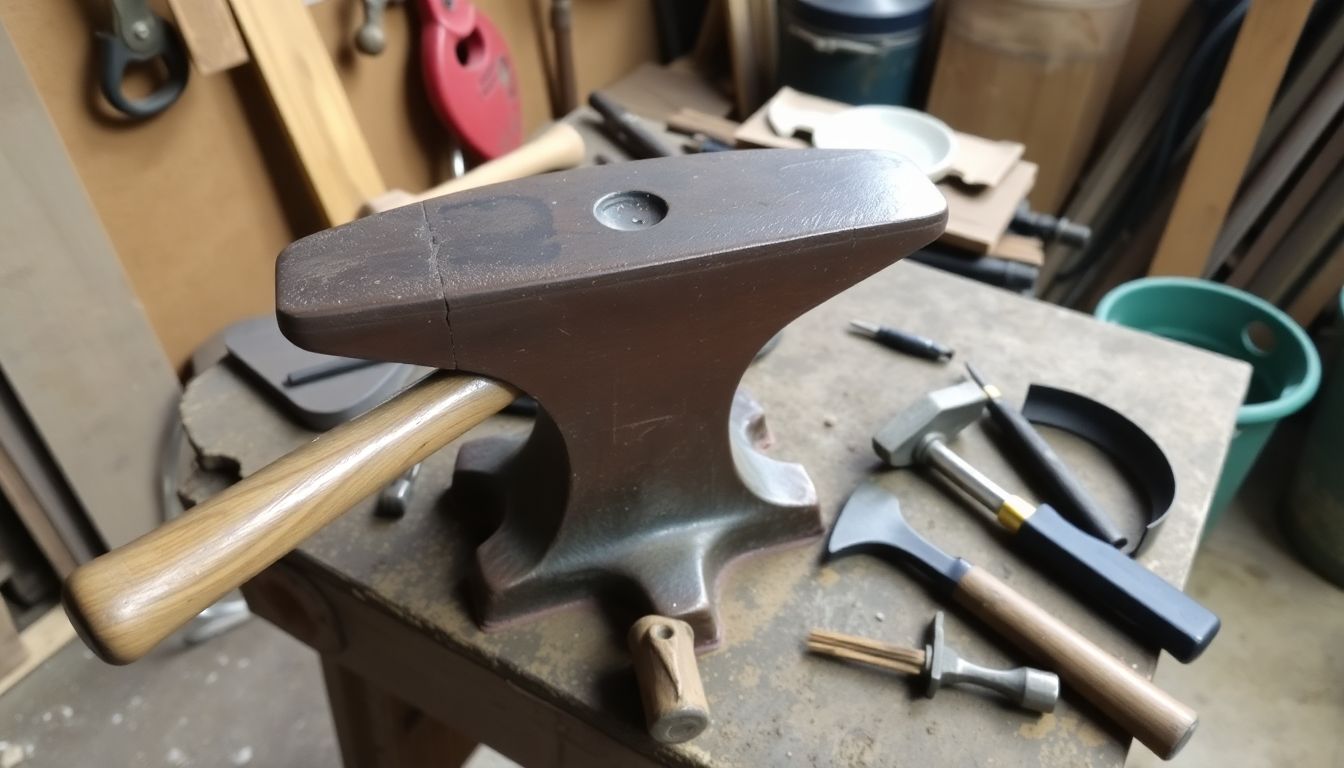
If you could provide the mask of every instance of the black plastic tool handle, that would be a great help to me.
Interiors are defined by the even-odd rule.
[[[1079,530],[1048,505],[1041,505],[1027,517],[1014,537],[1014,543],[1033,561],[1054,572],[1057,581],[1092,599],[1097,607],[1118,617],[1136,639],[1164,650],[1184,664],[1197,658],[1209,644],[1220,628],[1220,619],[1194,599],[1111,546]]]
[[[1127,542],[1126,538],[1102,507],[1080,483],[1047,442],[1016,408],[1003,402],[1000,397],[989,397],[988,404],[990,415],[1009,445],[1009,455],[1039,483],[1043,496],[1057,506],[1061,514],[1080,527],[1115,548],[1123,548]]]

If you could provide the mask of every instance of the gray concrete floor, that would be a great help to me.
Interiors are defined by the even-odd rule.
[[[286,768],[329,768],[340,764],[315,655],[262,621],[254,620],[228,635],[194,648],[168,647],[132,667],[116,668],[100,664],[78,642],[70,644],[0,698],[0,768],[111,766],[278,766]],[[1273,504],[1286,472],[1272,454],[1205,541],[1188,588],[1223,617],[1223,632],[1199,661],[1186,667],[1166,659],[1158,669],[1158,682],[1201,712],[1202,726],[1175,766],[1344,766],[1344,593],[1293,560],[1273,522]],[[1162,764],[1153,754],[1136,746],[1128,765],[1138,768]],[[476,753],[471,768],[494,768],[511,764],[490,753]]]

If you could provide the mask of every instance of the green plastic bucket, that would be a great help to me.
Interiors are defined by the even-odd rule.
[[[1295,476],[1282,506],[1280,517],[1286,536],[1306,563],[1338,585],[1344,588],[1344,470],[1344,388],[1344,292],[1340,292],[1340,313],[1336,320],[1336,336],[1331,370],[1315,405],[1303,450]]]
[[[1138,279],[1121,285],[1107,293],[1094,311],[1097,318],[1178,341],[1248,362],[1253,368],[1249,389],[1237,417],[1237,429],[1229,449],[1210,508],[1208,525],[1212,525],[1241,484],[1278,422],[1303,408],[1313,398],[1320,381],[1320,359],[1308,336],[1292,319],[1272,305],[1251,294],[1214,282],[1190,278],[1159,277]]]

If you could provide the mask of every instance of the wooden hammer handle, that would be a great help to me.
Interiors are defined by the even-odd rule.
[[[1170,759],[1182,748],[1197,726],[1197,714],[1112,655],[1101,649],[1079,633],[981,568],[973,566],[958,582],[954,596],[957,601],[1042,664],[1058,673],[1061,679],[1160,757]]]
[[[560,122],[553,125],[533,140],[513,151],[481,165],[460,177],[445,182],[416,195],[394,190],[368,201],[365,206],[366,213],[376,213],[445,195],[491,184],[523,178],[548,171],[572,168],[582,163],[585,156],[585,145],[582,135],[571,124]]]
[[[354,420],[333,429],[157,529],[76,569],[65,582],[63,601],[69,617],[85,643],[104,660],[121,665],[136,660],[215,601],[253,577],[345,511],[512,401],[518,392],[488,379],[439,373]]]

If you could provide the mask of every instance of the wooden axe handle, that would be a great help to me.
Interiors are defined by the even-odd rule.
[[[1061,679],[1160,757],[1169,760],[1183,747],[1195,730],[1198,720],[1195,712],[1067,625],[981,568],[973,567],[956,582],[955,600],[987,623],[1044,666],[1057,672]]]
[[[532,141],[507,154],[485,163],[458,178],[447,181],[415,196],[395,189],[366,202],[365,213],[376,213],[445,195],[491,184],[523,178],[545,172],[576,167],[585,159],[585,144],[582,136],[571,124],[560,122],[554,124]]]
[[[76,569],[65,582],[63,600],[67,614],[85,643],[105,661],[122,665],[138,659],[204,609],[263,570],[348,509],[511,402],[519,393],[506,385],[476,377],[439,373],[356,419],[336,427],[155,530]]]

